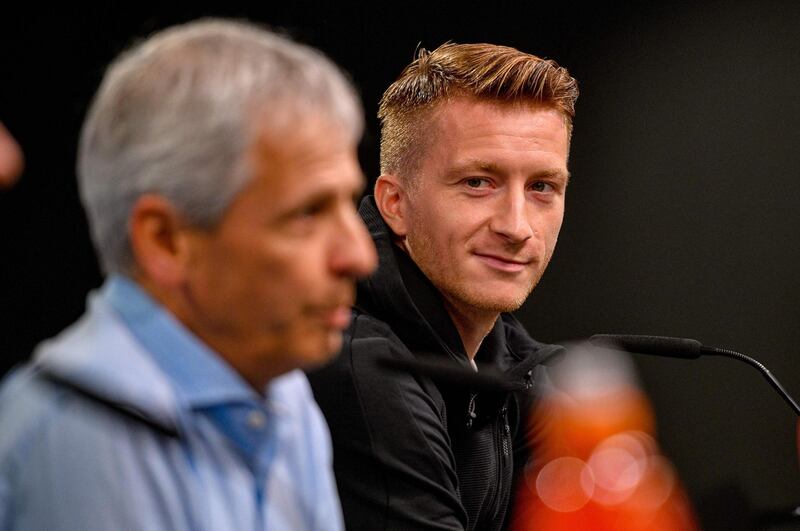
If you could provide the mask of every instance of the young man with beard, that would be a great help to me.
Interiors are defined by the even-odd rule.
[[[360,282],[354,320],[345,336],[343,353],[334,363],[311,375],[312,388],[332,431],[336,475],[347,528],[397,530],[499,530],[508,518],[514,472],[524,464],[525,425],[540,363],[559,348],[535,342],[511,314],[524,302],[539,281],[553,253],[562,222],[569,174],[567,165],[577,84],[567,71],[556,64],[505,46],[445,44],[429,54],[423,50],[384,94],[378,114],[382,122],[381,175],[360,209],[378,249],[379,265],[377,273]],[[378,362],[382,360],[435,361],[466,370],[502,371],[513,390],[487,390],[419,374],[386,372]]]

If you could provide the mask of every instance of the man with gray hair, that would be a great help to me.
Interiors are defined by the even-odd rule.
[[[91,106],[82,132],[78,166],[80,192],[107,281],[89,297],[87,313],[74,325],[37,348],[31,363],[11,373],[0,389],[0,528],[7,530],[48,529],[337,530],[343,527],[332,471],[329,434],[301,370],[325,362],[339,350],[354,298],[354,281],[373,270],[377,256],[352,203],[364,187],[355,149],[363,127],[360,106],[350,85],[336,67],[319,52],[246,23],[208,19],[166,29],[123,54],[111,65]]]

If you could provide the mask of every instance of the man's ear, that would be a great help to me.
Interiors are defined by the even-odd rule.
[[[176,287],[182,283],[185,277],[189,256],[186,234],[186,224],[175,207],[163,197],[153,194],[147,194],[138,198],[133,207],[129,220],[129,235],[134,259],[138,273],[144,276],[145,280],[162,287]]]
[[[396,175],[388,174],[384,174],[379,177],[376,182],[374,191],[374,195],[377,207],[385,221],[396,235],[403,238],[407,233],[408,198],[407,191],[400,180]]]

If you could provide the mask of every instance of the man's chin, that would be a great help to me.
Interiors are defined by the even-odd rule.
[[[296,355],[299,362],[298,365],[303,369],[313,369],[326,364],[336,357],[339,353],[343,343],[342,332],[337,330],[321,333],[311,340],[307,337],[302,348],[297,350]]]
[[[343,335],[341,331],[337,330],[328,333],[326,348],[322,356],[326,362],[327,361],[337,356],[338,356],[343,344]]]
[[[513,312],[519,309],[523,304],[525,299],[520,300],[522,301],[517,300],[509,301],[492,301],[491,303],[487,303],[482,309],[486,311],[490,311],[498,313],[508,313]]]
[[[513,312],[520,308],[527,298],[529,293],[509,294],[503,294],[486,290],[485,291],[462,294],[460,298],[463,302],[476,309],[487,312],[502,313]]]

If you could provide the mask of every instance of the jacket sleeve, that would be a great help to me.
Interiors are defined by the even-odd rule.
[[[384,325],[373,322],[362,316],[353,326],[353,336],[346,337],[342,353],[332,364],[309,375],[313,390],[331,430],[334,450],[334,468],[347,529],[405,530],[424,531],[442,530],[455,531],[467,528],[467,515],[460,501],[454,458],[451,449],[441,397],[430,382],[418,380],[410,375],[384,371],[375,361],[382,356],[408,358],[413,356]],[[383,325],[378,334],[368,329]]]

